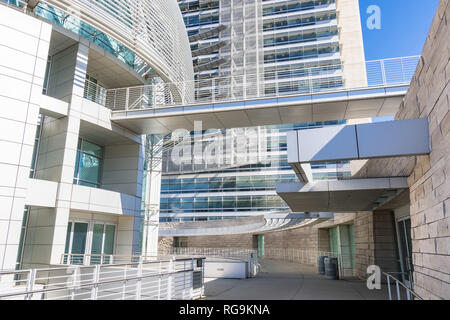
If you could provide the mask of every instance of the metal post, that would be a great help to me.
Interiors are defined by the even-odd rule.
[[[387,84],[386,77],[385,67],[384,60],[381,60],[380,63],[382,75],[383,85],[386,85]]]
[[[190,278],[191,279],[190,284],[190,299],[193,299],[194,295],[193,289],[194,273],[194,259],[189,260],[191,261],[191,265]]]
[[[184,298],[186,287],[186,260],[184,260],[183,263],[183,298]]]
[[[400,58],[402,71],[402,78],[403,82],[406,82],[406,80],[404,68],[403,58]]]
[[[97,300],[98,296],[98,283],[100,279],[100,265],[96,265],[94,270],[93,279],[93,284],[91,294],[91,300]]]
[[[36,269],[33,269],[29,271],[29,272],[26,291],[27,293],[25,297],[25,300],[31,300],[33,294],[28,292],[33,291],[35,282],[36,274]]]
[[[396,286],[397,296],[397,300],[401,300],[399,286],[399,282],[400,281],[396,280]]]
[[[387,282],[388,290],[389,300],[392,300],[392,297],[390,283],[390,278],[387,274]]]
[[[213,78],[212,87],[213,88],[212,93],[212,103],[216,102],[215,101],[216,93],[216,80],[217,79]]]
[[[158,278],[158,300],[161,300],[161,278],[162,268],[162,264],[163,263],[159,262],[159,274],[160,274]]]
[[[127,269],[128,265],[125,265],[124,270],[123,278],[122,293],[122,300],[125,300],[126,298],[126,293],[127,277]]]
[[[173,274],[174,262],[172,258],[169,263],[168,270],[169,273],[168,278],[168,295],[167,299],[170,300],[172,300],[172,288]]]
[[[125,110],[128,111],[129,109],[129,92],[130,88],[127,88],[126,91],[125,107]]]
[[[143,269],[143,264],[142,259],[139,260],[138,269],[138,277],[136,287],[136,300],[140,300],[141,298],[142,279]]]

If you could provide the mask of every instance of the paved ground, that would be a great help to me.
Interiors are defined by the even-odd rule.
[[[262,260],[260,262],[262,269],[259,275],[255,278],[242,280],[238,279],[205,279],[205,292],[207,300],[379,300],[388,299],[386,286],[382,286],[383,290],[368,290],[366,286],[365,282],[355,279],[337,280],[327,280],[324,276],[317,274],[314,267],[289,262],[270,260]]]

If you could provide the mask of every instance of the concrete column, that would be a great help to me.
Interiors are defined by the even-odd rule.
[[[2,36],[0,38],[0,56],[4,59],[0,71],[0,181],[0,269],[15,269],[19,246],[22,222],[25,205],[25,199],[32,158],[38,120],[40,101],[42,93],[52,26],[5,6],[0,6],[0,27]]]
[[[160,203],[161,180],[162,176],[162,137],[154,135],[152,136],[148,136],[146,146],[150,151],[146,157],[146,163],[147,167],[145,173],[145,188],[144,203],[145,213],[142,246],[143,255],[155,255],[158,251],[158,242]]]
[[[344,84],[346,88],[352,88],[363,87],[367,85],[367,79],[365,63],[365,58],[363,40],[358,0],[340,0],[336,2],[338,16],[338,20],[340,49],[341,60],[344,65],[343,72]]]

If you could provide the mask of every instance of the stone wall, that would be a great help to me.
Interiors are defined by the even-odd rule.
[[[425,299],[450,299],[450,154],[450,84],[450,43],[449,39],[450,29],[450,0],[441,0],[427,38],[420,61],[408,92],[404,99],[396,116],[396,120],[420,118],[428,118],[430,135],[431,153],[425,156],[370,160],[359,173],[358,177],[374,177],[407,176],[410,194],[411,231],[414,271],[414,290]]]
[[[366,272],[368,266],[375,264],[375,256],[373,230],[373,212],[359,212],[356,217],[354,222],[355,252],[355,275],[361,278],[366,278],[367,275]]]
[[[397,245],[396,241],[394,216],[393,211],[385,210],[383,211],[376,211],[358,212],[356,216],[354,224],[355,228],[355,275],[362,279],[367,279],[367,267],[370,265],[376,265],[380,267],[383,272],[399,272]]]
[[[410,208],[415,290],[422,297],[426,299],[450,299],[450,155],[450,96],[450,43],[449,39],[450,29],[450,0],[441,0],[427,38],[420,61],[408,92],[397,114],[395,119],[428,118],[431,148],[430,155],[393,159],[370,160],[358,175],[362,177],[395,176],[407,176],[410,189]]]
[[[413,172],[409,178],[411,204],[410,209],[412,229],[415,290],[421,296],[426,299],[450,299],[450,126],[450,43],[449,39],[450,29],[450,0],[441,0],[423,51],[423,58],[418,68],[402,109],[397,114],[398,119],[421,117],[428,117],[429,123],[431,146],[431,152],[429,156],[418,157]]]
[[[285,248],[303,250],[316,251],[318,250],[319,236],[318,238],[319,233],[317,227],[304,227],[300,228],[291,230],[275,232],[268,233],[264,235],[265,249],[269,249],[268,253],[272,249]]]
[[[159,237],[158,240],[158,253],[164,255],[164,254],[168,254],[170,251],[170,249],[174,247],[174,238],[172,237]]]

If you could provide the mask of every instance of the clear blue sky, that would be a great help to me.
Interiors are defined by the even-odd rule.
[[[439,0],[359,0],[360,6],[366,60],[373,60],[405,56],[417,55],[421,54],[427,35],[436,11]],[[367,23],[370,14],[367,14],[367,8],[371,5],[377,5],[381,10],[381,30],[369,30]]]

